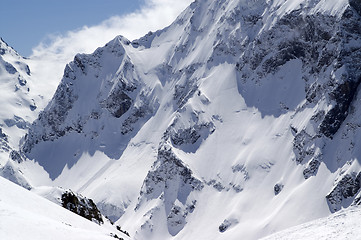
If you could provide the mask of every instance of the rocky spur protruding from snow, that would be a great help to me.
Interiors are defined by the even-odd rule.
[[[282,183],[277,183],[274,187],[274,194],[277,195],[283,190],[284,186]]]
[[[8,135],[4,133],[1,127],[0,128],[0,151],[3,152],[9,152],[11,148],[9,145],[8,139]]]
[[[23,154],[16,150],[12,150],[9,155],[9,156],[11,160],[16,162],[19,163],[23,162],[26,158]]]
[[[304,164],[305,166],[303,171],[303,175],[305,179],[306,179],[317,174],[323,156],[322,151],[324,144],[321,139],[319,135],[311,135],[304,130],[298,132],[298,130],[293,127],[291,127],[292,132],[294,136],[293,143],[293,151],[295,154],[295,159],[298,164]]]
[[[190,168],[183,163],[173,152],[171,147],[164,144],[159,147],[157,160],[153,165],[152,170],[148,172],[146,179],[144,180],[137,207],[138,210],[144,202],[159,198],[163,204],[167,217],[168,230],[171,235],[175,235],[182,230],[186,223],[186,218],[188,214],[192,213],[196,205],[196,201],[189,198],[192,191],[201,191],[204,185],[201,180],[196,178]]]
[[[154,199],[159,197],[163,193],[165,194],[165,198],[170,198],[168,199],[164,199],[168,202],[174,202],[177,198],[180,202],[185,203],[190,192],[194,190],[201,190],[203,187],[203,183],[199,180],[193,176],[193,172],[174,154],[171,147],[165,144],[159,147],[158,152],[157,161],[153,164],[152,171],[149,171],[142,188],[141,195],[142,196],[147,199]],[[175,187],[177,188],[170,188]]]
[[[226,219],[222,222],[223,223],[219,225],[219,232],[223,233],[225,232],[239,223],[237,219],[231,218],[230,219]]]
[[[154,102],[151,101],[148,96],[142,92],[141,91],[140,96],[137,100],[136,104],[133,105],[133,106],[128,112],[127,118],[125,118],[121,125],[121,134],[130,136],[132,134],[137,134],[135,133],[141,129],[141,128],[149,119],[156,111],[158,107],[158,103]]]
[[[353,173],[348,173],[342,176],[342,178],[338,181],[333,189],[326,197],[331,212],[335,212],[339,210],[343,207],[348,207],[352,202],[352,201],[359,191],[361,187],[361,172],[359,173],[351,172]],[[357,202],[357,200],[354,201]]]
[[[316,176],[319,167],[321,163],[319,158],[316,156],[317,157],[313,157],[307,164],[306,167],[303,172],[304,178],[307,179],[311,177],[312,176]]]
[[[101,214],[96,205],[92,200],[73,193],[72,191],[66,191],[61,195],[62,206],[67,209],[91,221],[95,222],[99,224],[103,224],[105,222],[104,221]]]
[[[174,147],[181,149],[186,152],[196,152],[202,142],[206,140],[216,129],[213,118],[209,119],[202,112],[194,111],[188,114],[184,112],[189,110],[183,109],[184,110],[179,110],[179,112],[169,127],[168,127],[163,136],[163,141],[169,140]]]
[[[309,134],[304,130],[303,130],[301,131],[295,135],[293,142],[293,147],[296,157],[297,164],[298,163],[303,163],[305,159],[306,160],[310,159],[314,155],[316,151],[316,147],[314,144],[314,138],[317,138],[317,136],[312,136]]]

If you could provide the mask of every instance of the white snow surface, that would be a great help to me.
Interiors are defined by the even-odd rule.
[[[0,239],[7,240],[21,240],[25,239],[32,240],[46,239],[61,240],[67,239],[72,240],[103,240],[111,240],[115,238],[110,235],[112,230],[102,227],[63,208],[54,203],[47,200],[1,177],[0,178],[1,191],[0,196]],[[127,236],[121,236],[125,239],[128,239]]]
[[[261,239],[264,240],[283,240],[288,239],[299,240],[318,239],[320,240],[333,239],[337,240],[342,239],[359,239],[361,235],[361,230],[359,227],[359,221],[361,213],[361,209],[358,207],[351,207],[351,208],[343,210],[328,217],[323,218],[319,219],[297,226],[293,227],[277,233],[271,235]]]

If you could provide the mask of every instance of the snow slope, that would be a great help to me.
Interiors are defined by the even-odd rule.
[[[110,234],[116,234],[109,229],[104,228],[73,213],[11,182],[1,177],[0,178],[1,191],[0,198],[0,238],[13,240],[22,239],[36,240],[41,239],[62,239],[77,240],[82,239],[86,240],[97,239],[102,239],[107,240],[116,239]],[[128,239],[127,236],[121,236],[125,239]],[[121,233],[117,233],[119,237]]]
[[[18,163],[22,158],[19,153],[19,141],[26,133],[31,124],[38,116],[40,108],[38,107],[39,103],[43,107],[43,100],[41,95],[37,94],[34,90],[34,79],[32,79],[32,73],[28,65],[28,59],[23,58],[0,38],[0,93],[1,97],[0,118],[0,175],[5,177],[27,188],[31,188],[24,175],[18,170]]]
[[[346,210],[343,210],[328,217],[320,219],[297,226],[271,235],[261,239],[268,240],[272,240],[293,239],[295,240],[300,239],[304,240],[311,239],[318,239],[322,240],[327,239],[358,239],[361,234],[359,226],[360,210],[358,207],[352,207]]]
[[[91,54],[78,54],[65,68],[63,77],[51,101],[35,121],[22,141],[20,153],[29,158],[18,165],[30,185],[35,188],[42,185],[61,186],[93,199],[104,214],[115,220],[136,239],[257,239],[280,230],[322,217],[361,202],[360,128],[361,111],[359,87],[361,80],[361,19],[357,1],[290,0],[256,1],[233,0],[211,1],[194,1],[170,26],[131,42],[120,35]]]

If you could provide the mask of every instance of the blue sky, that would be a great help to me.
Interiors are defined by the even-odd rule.
[[[64,34],[68,31],[78,29],[84,26],[92,26],[98,24],[107,19],[113,16],[119,16],[136,11],[144,4],[144,0],[1,0],[0,7],[0,35],[7,43],[24,56],[29,56],[32,52],[32,48],[38,45],[41,41],[45,41],[49,34],[57,35]]]

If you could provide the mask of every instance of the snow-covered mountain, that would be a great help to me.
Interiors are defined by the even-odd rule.
[[[0,93],[1,97],[0,120],[0,175],[10,179],[15,182],[29,189],[30,186],[22,175],[18,170],[17,165],[21,158],[18,151],[20,139],[25,135],[32,122],[37,118],[39,111],[37,107],[37,102],[42,99],[33,92],[33,83],[31,80],[31,71],[27,63],[27,60],[22,57],[13,49],[0,38]]]
[[[52,100],[31,126],[21,143],[19,168],[30,186],[37,188],[44,185],[65,187],[93,199],[104,214],[128,231],[134,239],[256,239],[292,226],[329,215],[341,209],[360,204],[361,192],[360,138],[361,114],[359,87],[361,80],[361,4],[359,0],[252,0],[226,0],[218,1],[205,0],[193,2],[169,27],[131,42],[120,36],[88,55],[79,53],[65,68],[63,77]]]

